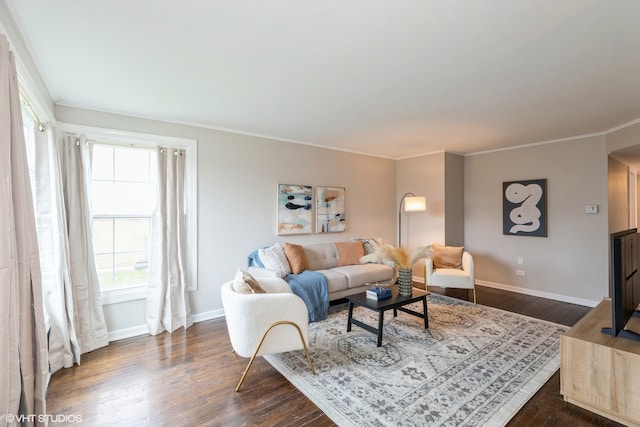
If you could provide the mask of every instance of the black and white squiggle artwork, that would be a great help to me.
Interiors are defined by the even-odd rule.
[[[505,182],[503,184],[503,234],[508,235],[517,235],[543,237],[547,237],[546,214],[546,179],[537,179],[535,180]]]

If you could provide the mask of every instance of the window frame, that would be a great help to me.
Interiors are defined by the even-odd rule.
[[[197,140],[159,135],[117,130],[65,123],[62,123],[63,132],[85,137],[92,142],[103,144],[128,147],[154,149],[158,147],[170,147],[185,150],[186,154],[185,177],[185,195],[187,199],[186,203],[185,222],[187,233],[186,239],[187,243],[186,253],[189,282],[187,290],[194,291],[198,289],[197,253],[198,244],[197,237]],[[145,299],[147,292],[146,286],[139,286],[120,289],[101,291],[103,305],[111,304],[135,300]]]

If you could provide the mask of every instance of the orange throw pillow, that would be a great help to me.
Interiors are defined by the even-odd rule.
[[[284,251],[291,268],[293,274],[298,274],[305,270],[309,269],[308,260],[304,248],[300,245],[293,244],[285,242]]]
[[[462,255],[465,247],[442,246],[434,242],[432,246],[433,250],[433,260],[435,268],[462,269]]]

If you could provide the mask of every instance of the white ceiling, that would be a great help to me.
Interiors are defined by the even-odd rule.
[[[57,104],[229,130],[393,158],[400,158],[444,150],[462,154],[603,132],[640,118],[640,0],[220,0],[110,0],[106,1],[48,0],[5,0],[54,99]]]

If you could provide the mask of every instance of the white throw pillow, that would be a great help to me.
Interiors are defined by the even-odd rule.
[[[364,248],[364,254],[365,256],[373,253],[382,246],[382,238],[352,238],[351,241],[353,242],[358,241],[362,241]]]
[[[258,255],[265,268],[277,271],[280,277],[284,277],[292,272],[282,245],[278,242],[271,247],[258,250]]]

